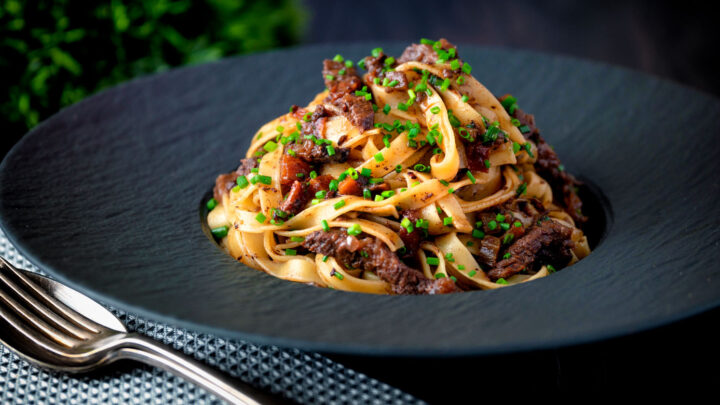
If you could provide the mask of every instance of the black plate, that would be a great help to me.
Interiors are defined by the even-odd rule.
[[[457,355],[498,353],[579,343],[635,332],[695,314],[720,304],[718,172],[719,166],[720,102],[707,95],[635,72],[594,63],[527,52],[462,46],[461,54],[473,67],[473,74],[498,95],[511,91],[524,109],[535,114],[540,127],[569,170],[596,184],[608,200],[595,206],[594,239],[604,235],[603,215],[607,215],[609,230],[591,255],[572,267],[544,279],[506,289],[441,296],[375,296],[322,289],[279,280],[234,261],[208,240],[198,211],[217,174],[235,167],[258,127],[286,111],[291,104],[305,105],[322,89],[321,60],[341,53],[356,60],[373,48],[373,44],[306,47],[231,59],[139,79],[99,94],[66,109],[34,129],[7,155],[0,168],[0,219],[6,234],[32,261],[62,281],[102,301],[156,319],[225,336],[320,351],[352,354]],[[385,48],[397,56],[403,48],[397,44]]]

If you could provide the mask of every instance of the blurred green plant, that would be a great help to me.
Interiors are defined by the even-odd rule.
[[[17,138],[40,121],[63,107],[80,100],[98,90],[139,75],[161,71],[173,66],[211,61],[228,55],[255,51],[293,44],[298,41],[306,15],[297,0],[210,0],[202,1],[180,0],[109,0],[97,2],[62,0],[41,0],[31,1],[3,0],[0,15],[0,90],[7,98],[0,102],[0,119],[6,128],[3,132]]]

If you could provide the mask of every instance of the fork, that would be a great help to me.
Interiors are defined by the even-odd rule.
[[[133,360],[159,367],[200,386],[231,404],[246,404],[275,403],[279,399],[252,387],[230,379],[186,355],[180,353],[137,333],[129,333],[123,324],[109,311],[98,303],[61,283],[28,271],[17,269],[0,256],[0,342],[21,357],[33,364],[50,370],[75,373],[87,372],[120,360]]]

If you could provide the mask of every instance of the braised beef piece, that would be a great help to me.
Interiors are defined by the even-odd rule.
[[[284,187],[288,186],[299,180],[303,181],[309,178],[309,174],[311,171],[311,166],[304,160],[296,156],[292,156],[287,154],[283,154],[280,161],[280,178],[281,186]]]
[[[346,148],[334,148],[335,154],[331,156],[328,151],[326,145],[317,145],[313,140],[307,139],[303,139],[302,142],[293,144],[289,148],[294,151],[297,157],[314,165],[335,162],[343,162],[347,161],[350,151]]]
[[[377,193],[391,189],[387,183],[380,183],[370,184],[369,180],[370,179],[364,176],[358,176],[357,180],[348,176],[344,180],[339,183],[338,189],[338,193],[342,195],[348,195],[363,196],[364,189],[367,189],[373,193]]]
[[[323,66],[322,73],[325,84],[330,93],[343,94],[353,93],[354,92],[362,87],[362,81],[355,68],[353,67],[346,67],[343,63],[327,59],[323,61]],[[339,74],[342,70],[343,74]]]
[[[295,215],[302,211],[307,203],[312,199],[312,195],[309,191],[308,184],[297,180],[292,183],[290,190],[285,199],[280,205],[279,209],[290,215]]]
[[[483,137],[484,133],[473,121],[470,125],[462,128],[463,136],[459,138],[463,144],[468,166],[473,171],[489,172],[489,168],[486,166],[485,162],[489,157],[492,150],[506,141],[503,137],[499,136],[493,141],[483,142]],[[467,130],[467,135],[464,134]]]
[[[412,44],[406,48],[403,53],[397,61],[398,65],[410,61],[415,61],[431,65],[435,65],[438,59],[438,55],[431,45],[423,44]],[[441,49],[448,50],[456,47],[445,39],[442,38],[439,40]],[[447,69],[443,69],[443,77],[452,77],[457,73]]]
[[[496,266],[488,272],[489,279],[495,281],[501,278],[505,279],[524,270],[537,270],[540,266],[549,264],[559,269],[565,266],[572,257],[571,249],[575,246],[571,239],[572,229],[554,221],[542,221],[541,225],[532,227],[526,235],[518,239],[505,252],[511,254],[509,258],[498,262]]]
[[[573,176],[564,170],[556,153],[540,134],[539,130],[535,124],[534,115],[525,113],[521,108],[516,108],[512,116],[520,121],[521,124],[527,126],[529,130],[523,134],[525,138],[535,143],[537,147],[537,160],[534,166],[537,173],[547,181],[553,190],[554,199],[562,195],[562,201],[555,201],[565,207],[566,211],[573,219],[577,225],[582,225],[588,220],[582,213],[582,202],[576,191],[576,187],[583,184]],[[508,95],[499,98],[500,101],[504,100]]]
[[[345,94],[337,97],[333,97],[331,101],[352,124],[364,131],[366,131],[373,128],[374,120],[374,112],[371,102],[365,99],[365,97],[352,94]]]
[[[414,228],[412,232],[408,232],[406,228],[402,227],[401,228],[398,234],[404,243],[406,249],[402,257],[405,258],[413,258],[418,251],[421,243],[426,237],[426,233],[423,229],[415,227],[416,221],[421,218],[419,210],[404,210],[401,215],[412,223]]]
[[[323,65],[323,76],[330,95],[324,100],[337,108],[338,112],[345,116],[352,124],[360,128],[364,131],[372,128],[374,123],[374,111],[372,108],[372,103],[363,96],[355,95],[355,91],[360,90],[362,86],[362,80],[356,71],[354,67],[346,67],[343,63],[330,60],[324,60]],[[338,74],[344,70],[343,75]]]
[[[219,175],[216,179],[216,183],[213,191],[214,197],[218,202],[222,202],[222,196],[235,186],[236,184],[237,177],[251,173],[251,170],[259,166],[259,161],[254,158],[247,158],[241,160],[240,164],[237,169],[233,172]]]
[[[501,240],[498,238],[490,235],[486,235],[479,243],[480,253],[476,257],[480,263],[493,268],[496,264],[497,259],[501,246]]]
[[[381,51],[377,57],[369,56],[364,59],[366,68],[368,72],[366,79],[366,83],[371,83],[376,78],[383,79],[387,78],[388,83],[395,81],[397,81],[396,86],[388,86],[384,87],[387,92],[400,91],[406,91],[408,88],[408,82],[407,78],[403,72],[393,71],[385,71],[387,56],[383,53]],[[394,63],[388,67],[393,67],[397,64]]]
[[[346,229],[338,228],[327,232],[321,231],[314,232],[308,235],[303,243],[304,247],[317,254],[332,256],[340,263],[349,268],[373,271],[378,277],[391,285],[393,294],[440,294],[460,291],[450,278],[442,278],[435,280],[427,279],[421,272],[406,265],[384,244],[376,238],[369,236],[357,237],[348,235]]]

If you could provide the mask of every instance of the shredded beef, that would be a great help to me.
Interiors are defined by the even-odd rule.
[[[361,88],[362,82],[354,67],[347,67],[342,63],[327,59],[323,61],[323,68],[322,73],[325,84],[330,93],[345,94],[351,93]],[[340,71],[344,71],[344,74],[340,75]]]
[[[536,172],[548,182],[553,190],[554,197],[562,196],[563,201],[559,203],[565,207],[567,213],[573,218],[577,225],[582,225],[588,220],[582,213],[582,202],[576,191],[576,187],[583,184],[563,169],[559,158],[553,149],[544,139],[540,134],[539,130],[535,124],[534,116],[524,112],[521,108],[516,108],[513,115],[522,125],[526,125],[529,131],[523,135],[528,140],[532,141],[536,144],[538,156],[535,165]],[[507,95],[500,97],[500,101],[509,96]]]
[[[425,238],[426,234],[423,229],[415,227],[416,221],[421,218],[419,210],[406,210],[402,212],[403,217],[408,219],[412,223],[414,228],[412,232],[408,232],[406,228],[402,227],[401,228],[398,234],[402,240],[406,249],[403,258],[413,258],[418,251],[421,243]]]
[[[297,180],[304,180],[308,178],[311,168],[309,164],[300,158],[286,154],[283,154],[280,161],[280,181],[282,186],[285,187],[291,185]]]
[[[421,272],[406,265],[386,246],[374,237],[357,237],[348,235],[345,229],[333,229],[327,232],[319,231],[309,234],[303,243],[304,247],[317,254],[332,256],[340,263],[348,268],[361,269],[365,271],[373,271],[377,276],[391,285],[394,294],[440,294],[460,291],[450,278],[442,278],[435,280],[427,279]]]
[[[540,226],[535,226],[524,236],[520,238],[509,247],[506,253],[510,254],[509,258],[498,262],[496,266],[488,272],[488,276],[494,281],[503,278],[507,278],[524,270],[535,270],[541,266],[549,264],[559,269],[567,265],[572,256],[571,249],[575,246],[571,239],[572,229],[553,221],[542,221]]]
[[[279,208],[286,213],[291,215],[295,215],[303,210],[305,206],[312,197],[309,191],[308,185],[297,180],[295,180],[292,184],[291,188],[285,199],[281,204]]]
[[[372,103],[364,97],[353,94],[362,87],[362,80],[356,71],[354,67],[347,67],[342,63],[331,60],[324,60],[323,65],[323,75],[329,94],[325,101],[332,105],[354,125],[364,130],[372,129],[374,121],[374,111],[372,108]],[[339,74],[341,70],[344,70],[344,74]]]
[[[480,251],[477,257],[480,263],[484,264],[490,267],[494,267],[496,264],[498,254],[501,246],[501,242],[499,238],[490,235],[486,235],[479,243],[479,247]]]
[[[291,145],[290,149],[295,152],[296,156],[311,164],[322,164],[334,162],[343,162],[347,161],[350,151],[346,148],[334,148],[335,154],[331,156],[328,151],[326,145],[317,145],[313,140],[305,139],[302,142]]]
[[[259,164],[258,160],[254,158],[241,159],[241,162],[237,169],[233,172],[219,175],[216,179],[216,183],[213,192],[214,197],[218,202],[222,201],[222,196],[235,186],[237,178],[242,175],[248,175],[252,169],[257,168]]]
[[[346,94],[332,98],[332,104],[337,107],[346,118],[354,125],[364,131],[373,128],[374,120],[374,111],[372,107],[372,103],[363,97],[352,94]]]
[[[396,62],[400,64],[411,61],[415,61],[431,65],[435,65],[438,59],[437,53],[431,45],[423,44],[412,44],[406,48],[401,56]],[[456,47],[445,39],[441,38],[439,41],[441,49],[448,50]],[[453,77],[457,72],[447,69],[443,69],[443,77]]]

